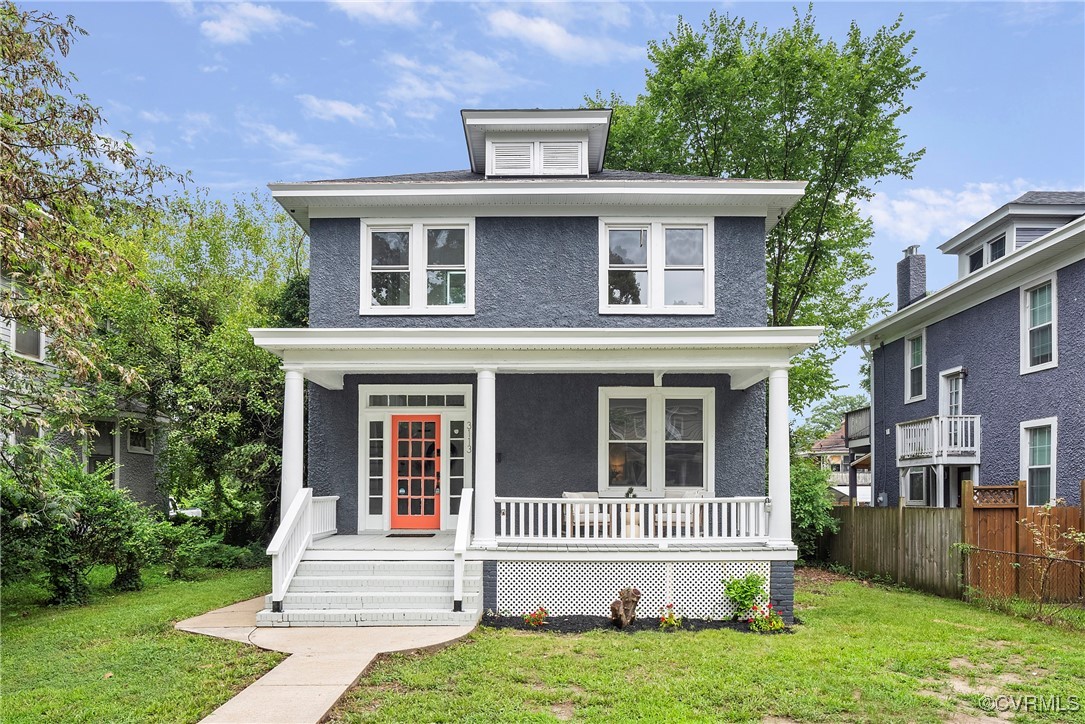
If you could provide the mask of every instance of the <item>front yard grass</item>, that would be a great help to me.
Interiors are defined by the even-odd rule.
[[[381,660],[337,708],[334,721],[550,721],[568,719],[591,721],[787,720],[810,721],[893,721],[998,720],[981,708],[982,697],[1015,696],[1060,697],[1064,710],[1077,695],[1082,711],[1019,713],[1021,719],[1085,721],[1085,634],[974,608],[961,602],[844,579],[819,572],[800,572],[797,601],[803,623],[790,635],[761,636],[731,631],[625,634],[610,632],[564,635],[482,630],[463,643],[432,655],[396,656]]]
[[[0,623],[2,654],[0,672],[0,718],[5,722],[193,722],[201,719],[283,659],[283,655],[232,642],[175,631],[173,622],[265,593],[270,587],[270,572],[266,569],[203,573],[194,581],[172,582],[152,573],[145,576],[147,587],[141,592],[109,594],[104,587],[110,574],[104,569],[94,571],[91,584],[97,584],[92,603],[83,607],[44,607],[39,604],[43,591],[27,585],[4,587]]]

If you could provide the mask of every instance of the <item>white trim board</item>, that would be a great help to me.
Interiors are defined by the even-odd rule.
[[[1050,490],[1049,501],[1057,499],[1057,460],[1058,438],[1058,416],[1049,417],[1022,421],[1019,426],[1019,480],[1026,480],[1026,503],[1027,505],[1028,487],[1029,450],[1028,439],[1028,430],[1047,426],[1051,426]]]

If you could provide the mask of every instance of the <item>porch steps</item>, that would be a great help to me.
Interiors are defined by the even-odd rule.
[[[273,612],[269,595],[266,600],[267,608],[257,614],[257,625],[274,627],[307,626],[472,625],[479,619],[482,606],[482,562],[465,563],[462,611],[453,611],[453,563],[446,561],[302,560],[284,598],[281,612]]]

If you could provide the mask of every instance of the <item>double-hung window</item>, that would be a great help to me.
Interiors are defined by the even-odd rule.
[[[683,221],[634,221],[600,219],[600,314],[714,314],[713,253],[713,224],[711,220]]]
[[[1027,502],[1029,506],[1045,505],[1055,498],[1055,482],[1057,439],[1057,418],[1046,418],[1022,422],[1020,430],[1020,475],[1027,483]]]
[[[713,489],[714,391],[710,388],[600,388],[600,462],[599,491],[605,495],[626,495],[630,490],[640,497],[659,497],[684,494],[709,495]]]
[[[435,222],[422,223],[366,222],[361,229],[363,239],[361,306],[361,314],[474,314],[473,265],[473,224],[469,222]]]
[[[925,329],[918,333],[905,339],[905,402],[908,403],[925,399],[925,366],[926,362],[925,347]]]
[[[1050,276],[1038,282],[1021,288],[1021,349],[1020,372],[1023,374],[1056,367],[1058,363],[1058,353],[1056,281],[1054,276]]]

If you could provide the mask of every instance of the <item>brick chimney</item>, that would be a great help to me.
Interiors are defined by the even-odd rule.
[[[898,299],[897,310],[902,309],[926,297],[926,282],[925,255],[918,253],[919,245],[913,245],[904,250],[905,257],[897,263],[897,291]]]

